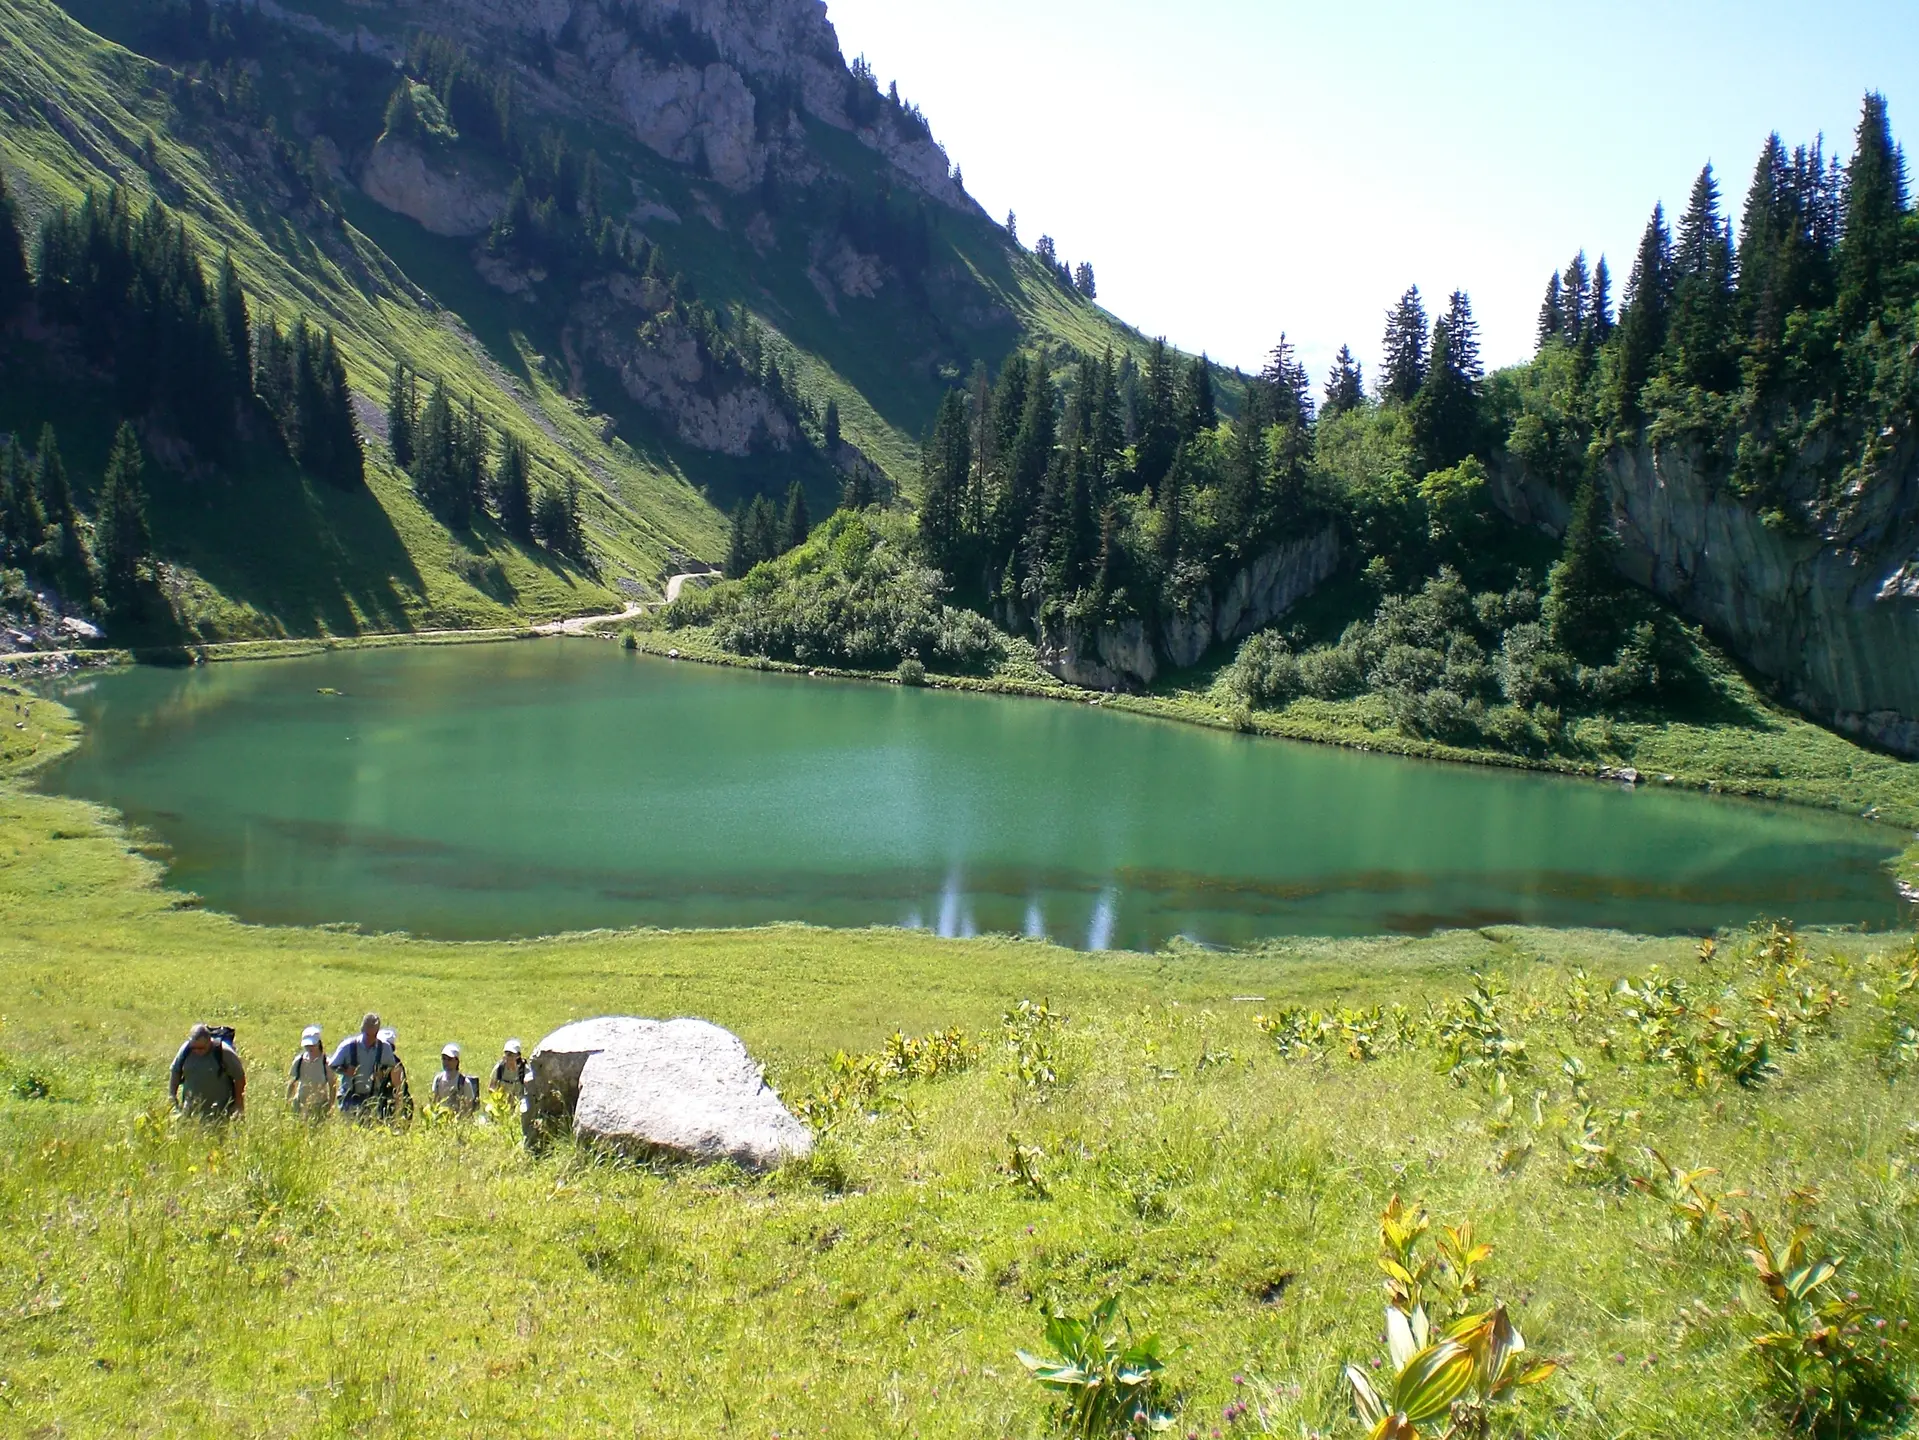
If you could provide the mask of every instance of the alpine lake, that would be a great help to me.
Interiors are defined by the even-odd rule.
[[[1157,949],[1177,937],[1223,947],[1289,934],[1411,933],[1512,923],[1680,934],[1782,913],[1804,924],[1895,925],[1906,911],[1887,869],[1898,834],[1841,814],[1265,740],[1075,705],[726,669],[636,655],[606,642],[567,640],[344,651],[276,661],[77,675],[53,689],[86,723],[83,745],[42,778],[44,788],[110,805],[164,846],[169,883],[249,922],[345,925],[448,939],[530,936],[594,928],[747,926],[773,922],[924,927],[946,935],[1021,933],[1085,949]]]

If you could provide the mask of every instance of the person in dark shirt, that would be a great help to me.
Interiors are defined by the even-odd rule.
[[[206,1024],[196,1024],[171,1064],[169,1075],[169,1100],[182,1114],[204,1118],[223,1118],[244,1113],[246,1082],[245,1068],[234,1048],[214,1038]]]

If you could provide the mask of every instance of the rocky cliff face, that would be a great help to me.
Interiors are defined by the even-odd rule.
[[[1821,513],[1814,533],[1796,534],[1766,525],[1749,505],[1715,485],[1695,452],[1642,445],[1613,452],[1604,471],[1619,540],[1621,569],[1632,579],[1717,635],[1746,665],[1780,682],[1790,703],[1822,720],[1896,752],[1919,756],[1919,453],[1889,469],[1893,477]],[[1567,523],[1568,501],[1548,486],[1520,472],[1495,476],[1495,498],[1512,518],[1559,534]],[[1788,477],[1787,492],[1813,493],[1811,476]]]
[[[1136,618],[1094,629],[1062,621],[1041,625],[1037,658],[1043,669],[1072,685],[1109,691],[1128,690],[1151,684],[1163,670],[1193,666],[1215,643],[1232,643],[1275,621],[1331,577],[1338,567],[1340,554],[1337,530],[1328,527],[1270,550],[1235,575],[1222,592],[1200,597],[1196,602],[1163,618],[1156,627]]]
[[[813,168],[802,132],[761,111],[764,95],[787,95],[800,112],[857,136],[889,161],[903,182],[955,208],[972,204],[951,178],[948,156],[935,141],[882,115],[871,125],[857,125],[848,113],[850,75],[823,0],[451,0],[451,7],[473,24],[540,38],[555,49],[556,73],[564,89],[618,116],[635,137],[666,159],[698,167],[718,184],[737,193],[760,183],[769,169],[804,176]]]

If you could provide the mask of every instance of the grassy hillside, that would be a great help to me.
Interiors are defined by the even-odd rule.
[[[343,50],[317,26],[359,27],[402,50],[429,15],[404,8],[315,6],[251,24],[241,66],[250,77],[249,119],[211,122],[180,98],[207,69],[174,40],[187,12],[116,0],[22,0],[0,15],[0,164],[27,220],[111,181],[160,199],[185,220],[207,255],[231,250],[257,314],[307,315],[335,329],[369,428],[378,429],[389,369],[398,360],[476,400],[486,422],[530,446],[536,486],[580,485],[594,566],[587,572],[511,543],[488,525],[455,535],[424,510],[376,437],[369,442],[370,495],[325,495],[264,447],[229,465],[214,483],[164,470],[155,489],[155,524],[182,635],[203,639],[477,625],[601,608],[652,589],[687,558],[722,559],[726,511],[741,497],[804,483],[818,514],[830,510],[840,479],[817,453],[803,449],[734,457],[689,446],[599,369],[571,365],[565,306],[546,293],[532,304],[481,279],[471,241],[442,239],[356,190],[351,167],[379,133],[393,65]],[[768,347],[817,407],[837,403],[846,435],[908,495],[917,487],[917,441],[942,392],[978,359],[994,365],[1017,344],[1135,348],[1139,338],[1057,283],[981,214],[934,207],[930,287],[889,281],[873,297],[829,297],[807,274],[825,200],[803,194],[767,215],[765,195],[730,195],[570,101],[537,113],[581,151],[594,149],[615,186],[649,198],[648,233],[701,300],[726,317],[750,314],[766,330]],[[86,502],[99,479],[114,420],[108,389],[47,372],[33,340],[16,335],[0,348],[0,432],[56,423]],[[886,162],[851,136],[810,120],[807,147],[850,187],[886,185]],[[310,181],[333,194],[303,201]]]
[[[12,1160],[0,1180],[0,1403],[13,1433],[433,1436],[501,1433],[1050,1435],[1058,1412],[1013,1354],[1039,1349],[1047,1309],[1083,1314],[1113,1295],[1135,1328],[1161,1336],[1173,1433],[1361,1435],[1337,1367],[1382,1355],[1378,1217],[1395,1193],[1494,1247],[1474,1269],[1557,1374],[1494,1417],[1497,1435],[1790,1436],[1792,1399],[1769,1385],[1755,1338],[1776,1323],[1741,1243],[1741,1210],[1775,1237],[1797,1219],[1845,1266],[1820,1299],[1863,1306],[1849,1395],[1873,1417],[1829,1433],[1908,1433],[1919,1171],[1910,957],[1880,938],[1767,932],[1701,960],[1689,942],[1497,929],[1414,941],[1294,942],[1246,955],[1082,956],[1034,944],[786,928],[744,933],[598,935],[526,944],[465,946],[240,926],[155,887],[152,864],[98,811],[19,789],[0,789],[0,1135]],[[305,1022],[338,1034],[367,1006],[379,1006],[417,1066],[446,1038],[486,1058],[501,1039],[603,1011],[701,1014],[736,1028],[825,1135],[815,1160],[768,1177],[614,1164],[564,1147],[536,1159],[501,1126],[309,1129],[282,1115],[276,1074]],[[164,1062],[188,1020],[234,1022],[254,1076],[249,1117],[225,1131],[171,1122],[161,1102]],[[884,1060],[830,1064],[832,1051],[876,1052],[889,1033],[953,1027],[968,1039],[932,1079],[889,1078]],[[59,748],[70,722],[51,707],[7,695],[10,770]],[[1059,1022],[1001,1014],[1047,998]],[[1691,1008],[1712,998],[1727,1030]]]

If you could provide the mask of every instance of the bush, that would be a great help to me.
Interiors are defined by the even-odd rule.
[[[910,686],[922,686],[926,683],[927,673],[924,664],[915,656],[908,656],[900,661],[895,673],[899,683]]]
[[[679,598],[663,615],[667,627],[711,625],[719,645],[740,654],[872,670],[897,670],[909,657],[924,668],[927,659],[955,669],[980,669],[999,654],[999,635],[981,615],[944,604],[945,578],[916,558],[910,520],[884,512],[841,512],[828,519],[805,544],[776,560],[758,564],[744,578]]]

